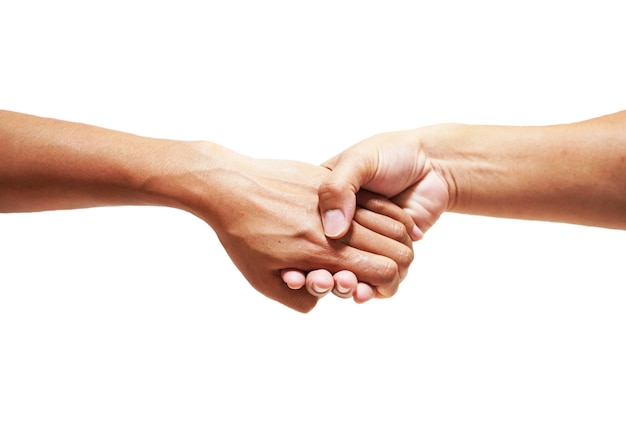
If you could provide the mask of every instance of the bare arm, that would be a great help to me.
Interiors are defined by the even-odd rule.
[[[355,204],[354,195],[361,187],[387,196],[409,212],[422,233],[429,229],[444,211],[500,217],[553,221],[611,228],[626,229],[626,111],[581,122],[561,125],[528,127],[443,124],[411,130],[379,134],[356,144],[324,164],[333,171],[319,188],[320,207],[326,233],[330,238],[339,238],[347,231]]]
[[[0,212],[38,211],[116,205],[181,205],[173,194],[166,189],[164,182],[169,174],[176,175],[186,160],[194,159],[179,143],[167,140],[156,140],[88,125],[5,111],[0,111]]]
[[[324,237],[317,207],[317,187],[329,171],[324,168],[291,161],[258,160],[237,153],[214,143],[201,141],[189,142],[149,138],[87,125],[4,111],[0,113],[0,212],[19,212],[121,205],[153,205],[181,208],[205,220],[214,230],[231,258],[251,284],[263,294],[299,311],[309,311],[318,299],[305,290],[291,290],[280,280],[281,269],[294,268],[307,272],[320,268],[335,272],[345,269],[352,270],[359,280],[390,289],[397,286],[412,259],[412,251],[406,230],[399,234],[397,222],[383,219],[374,230],[368,229],[372,214],[353,222],[348,235],[339,241],[329,240]]]
[[[424,148],[447,179],[451,192],[449,210],[463,213],[573,223],[594,226],[626,229],[626,111],[578,123],[540,127],[509,127],[451,125],[442,127],[445,136],[431,142],[425,140]]]

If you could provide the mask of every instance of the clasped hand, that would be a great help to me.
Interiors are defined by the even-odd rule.
[[[625,229],[624,112],[572,124],[541,127],[511,127],[447,124],[380,134],[357,143],[319,167],[293,161],[251,159],[212,142],[187,142],[149,138],[87,125],[0,110],[0,212],[27,212],[107,206],[134,205],[168,206],[186,210],[205,220],[215,231],[227,252],[249,282],[263,294],[299,311],[308,312],[327,292],[359,302],[394,295],[413,258],[412,242],[420,239],[444,211],[571,223]],[[569,158],[555,162],[555,157]]]
[[[318,207],[318,189],[330,171],[326,168],[293,161],[253,159],[218,146],[220,152],[211,151],[210,156],[219,158],[219,164],[212,169],[212,177],[225,181],[210,189],[211,195],[198,195],[199,201],[194,212],[207,221],[215,230],[220,241],[234,263],[252,286],[265,295],[301,312],[306,312],[313,308],[319,298],[332,289],[338,295],[362,300],[370,291],[379,296],[393,296],[413,259],[412,240],[409,235],[414,225],[411,217],[398,206],[383,197],[363,191],[357,196],[359,205],[345,233],[336,239],[326,238]]]
[[[326,235],[332,239],[342,239],[350,230],[352,219],[358,221],[361,210],[357,206],[373,209],[369,204],[362,203],[363,188],[381,194],[376,197],[377,204],[384,205],[386,209],[375,209],[379,214],[376,218],[381,220],[381,214],[403,222],[412,241],[419,240],[449,206],[450,199],[449,186],[435,162],[428,157],[420,143],[421,137],[432,137],[432,132],[440,129],[434,128],[380,134],[358,143],[326,162],[324,166],[332,170],[318,187],[319,207]],[[295,289],[305,286],[313,295],[322,296],[334,286],[333,292],[339,296],[346,292],[352,295],[357,302],[363,302],[375,297],[387,297],[395,293],[396,285],[390,289],[356,281],[357,277],[349,271],[332,274],[326,270],[317,270],[306,274],[296,271],[284,272],[282,276],[287,285]],[[402,207],[400,213],[396,207]],[[366,194],[371,199],[372,194]]]

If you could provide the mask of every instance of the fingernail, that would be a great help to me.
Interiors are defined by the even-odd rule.
[[[351,288],[347,287],[343,287],[339,285],[337,285],[336,288],[337,292],[338,292],[341,294],[346,294],[350,292],[351,290]]]
[[[325,234],[330,237],[336,236],[342,232],[346,225],[346,220],[341,210],[336,209],[332,209],[325,212],[323,216],[323,223]]]
[[[423,233],[416,224],[414,226],[411,232],[411,238],[413,241],[417,241],[423,238]]]
[[[318,294],[326,294],[328,291],[328,289],[321,288],[315,285],[312,285],[312,290]]]

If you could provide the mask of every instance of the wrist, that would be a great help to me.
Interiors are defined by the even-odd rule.
[[[595,209],[602,209],[602,198],[608,196],[597,186],[606,164],[594,160],[599,154],[602,144],[593,142],[595,133],[582,125],[527,126],[461,125],[452,124],[441,126],[438,136],[432,138],[431,153],[437,166],[448,182],[451,192],[449,211],[489,216],[541,220],[551,220],[578,223],[590,222],[597,224],[591,216],[603,214]]]
[[[463,139],[464,125],[448,123],[419,128],[415,139],[417,143],[417,149],[421,149],[428,161],[429,165],[445,183],[448,191],[448,200],[445,211],[455,211],[466,202],[464,193],[470,191],[467,185],[469,166],[465,161],[466,157],[459,155],[458,142]]]
[[[189,151],[192,143],[150,138],[84,124],[40,117],[12,112],[1,112],[0,125],[3,141],[0,146],[0,210],[11,212],[36,211],[124,205],[163,205],[183,208],[184,204],[184,186],[176,187],[176,180],[187,172],[186,168],[197,158]]]
[[[224,196],[228,179],[222,177],[223,173],[220,169],[224,170],[231,166],[233,152],[214,143],[203,141],[184,141],[154,140],[159,147],[152,154],[153,160],[149,160],[146,170],[134,170],[137,174],[134,184],[134,188],[147,204],[177,208],[191,213],[201,218],[211,224],[220,198]]]
[[[449,190],[449,202],[447,211],[474,214],[501,215],[498,209],[511,206],[518,199],[508,198],[513,194],[518,195],[516,188],[515,170],[529,153],[515,147],[524,136],[537,136],[528,134],[533,128],[491,126],[448,123],[431,127],[433,133],[425,140],[425,148],[432,159],[433,165],[446,182]]]

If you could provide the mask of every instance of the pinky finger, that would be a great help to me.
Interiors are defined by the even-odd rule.
[[[370,300],[375,297],[375,291],[373,287],[366,283],[359,282],[354,293],[353,299],[356,303],[361,304]]]

